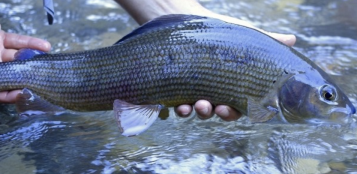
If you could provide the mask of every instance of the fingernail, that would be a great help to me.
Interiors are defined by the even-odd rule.
[[[180,106],[177,108],[176,108],[175,112],[180,116],[188,116],[190,114],[191,110],[190,106],[186,105],[182,105]],[[178,112],[179,111],[181,112]]]
[[[225,108],[222,108],[222,116],[227,117],[229,116],[229,112],[227,107],[223,107]]]
[[[215,112],[220,114],[218,115],[221,117],[228,117],[229,115],[228,107],[220,105],[221,106],[217,106]]]
[[[188,115],[190,112],[190,108],[188,106],[184,106],[182,109],[181,115],[182,114],[184,116]]]
[[[45,42],[44,45],[44,47],[47,49],[45,50],[50,50],[51,46],[49,42]]]
[[[208,108],[206,106],[204,109],[200,110],[202,114],[207,115],[208,113]]]

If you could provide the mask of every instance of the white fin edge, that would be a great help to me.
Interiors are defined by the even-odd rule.
[[[120,132],[125,136],[134,136],[139,134],[143,132],[149,128],[154,122],[158,117],[160,112],[163,107],[163,106],[159,104],[155,105],[135,105],[118,99],[114,101],[113,106],[114,113]]]

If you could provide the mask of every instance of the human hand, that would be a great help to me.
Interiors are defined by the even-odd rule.
[[[10,33],[7,33],[2,30],[1,29],[1,24],[0,27],[0,60],[1,62],[5,62],[14,60],[14,56],[17,51],[22,48],[28,48],[40,50],[45,52],[49,51],[51,47],[50,43],[44,40],[28,36]],[[16,99],[16,96],[22,91],[20,90],[14,90],[12,91],[4,91],[0,92],[0,103],[14,103]]]

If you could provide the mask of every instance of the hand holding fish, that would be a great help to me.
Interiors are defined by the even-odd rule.
[[[290,35],[266,32],[266,31],[259,29],[250,24],[249,22],[228,16],[218,14],[211,11],[202,6],[200,3],[195,0],[169,0],[165,1],[155,0],[148,0],[144,1],[140,0],[115,0],[141,25],[155,18],[163,15],[172,14],[188,14],[195,15],[206,16],[219,19],[228,22],[245,26],[258,30],[276,39],[289,46],[293,46],[296,42],[296,38],[294,35]],[[195,103],[194,107],[197,114],[199,118],[203,119],[207,119],[213,117],[213,112],[226,121],[231,121],[236,120],[240,118],[242,114],[237,111],[231,107],[223,105],[219,105],[214,108],[212,106],[208,101],[204,100],[200,100]],[[193,108],[189,105],[181,105],[175,109],[175,110],[178,115],[183,117],[188,115],[192,112]]]

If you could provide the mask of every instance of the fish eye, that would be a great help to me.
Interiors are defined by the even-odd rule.
[[[336,89],[333,87],[329,85],[325,85],[321,88],[320,93],[321,97],[325,100],[330,101],[335,101],[337,97]]]

